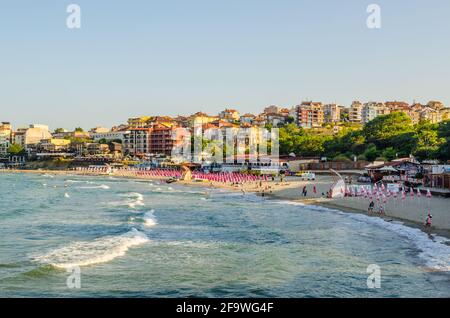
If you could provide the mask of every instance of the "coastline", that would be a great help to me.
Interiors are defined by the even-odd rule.
[[[381,218],[387,222],[398,221],[409,227],[416,228],[429,235],[432,233],[450,239],[450,209],[445,210],[446,205],[450,203],[450,199],[440,198],[434,198],[430,201],[416,202],[409,202],[402,205],[397,202],[388,202],[386,206],[385,217],[381,216],[376,213],[372,214],[367,213],[367,208],[368,202],[360,198],[329,199],[322,196],[322,194],[327,192],[333,181],[332,176],[318,176],[316,181],[306,181],[290,179],[282,183],[275,181],[265,181],[262,186],[267,188],[264,192],[265,197],[270,200],[283,200],[308,205],[318,206],[347,213],[354,213],[361,214],[371,217]],[[109,174],[83,171],[59,170],[0,170],[0,173],[20,174],[24,173],[35,174],[44,174],[57,175],[103,177],[109,176],[117,178],[132,179],[154,181],[163,181],[167,179],[166,177],[146,176],[140,176],[130,172]],[[206,189],[223,189],[227,191],[253,193],[260,196],[262,191],[257,185],[257,183],[249,183],[242,186],[234,186],[218,182],[214,182],[178,181],[177,184],[196,187]],[[428,209],[433,215],[433,217],[436,221],[431,229],[424,228],[424,224],[425,212],[420,212]],[[310,194],[305,197],[301,198],[301,190],[305,185],[311,193],[313,188],[311,187],[316,186],[317,193]]]

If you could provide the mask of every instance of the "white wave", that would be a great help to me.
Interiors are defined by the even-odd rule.
[[[131,231],[119,236],[111,236],[105,237],[89,242],[74,242],[67,246],[55,250],[41,256],[33,257],[34,260],[44,264],[48,264],[58,268],[64,268],[62,269],[72,268],[76,266],[86,266],[109,262],[110,261],[118,257],[124,256],[131,247],[141,245],[149,241],[148,237],[143,233],[133,228]]]
[[[429,268],[438,271],[450,271],[450,247],[446,244],[450,241],[443,237],[434,235],[432,240],[429,235],[417,228],[407,226],[400,222],[388,222],[381,218],[377,217],[368,216],[364,214],[343,212],[343,211],[319,206],[307,205],[306,208],[312,210],[320,212],[331,212],[339,214],[360,222],[372,224],[396,233],[401,236],[406,238],[414,244],[420,251],[419,256]],[[285,201],[278,201],[282,203],[297,205],[304,205],[300,203]]]
[[[109,202],[105,202],[105,204],[107,204],[111,206],[127,206],[130,208],[134,209],[139,206],[145,206],[144,200],[144,196],[142,194],[138,193],[129,193],[120,195],[121,197],[125,197],[126,199],[122,201]]]
[[[145,205],[143,201],[144,201],[144,198],[142,194],[138,193],[131,193],[126,195],[127,199],[125,203],[127,205],[131,208],[135,208],[138,206],[143,206]]]
[[[88,186],[78,187],[81,189],[102,189],[106,190],[111,188],[107,185],[101,184],[103,185],[95,186]]]
[[[67,183],[85,183],[86,181],[77,180],[73,180],[70,179],[65,181]]]
[[[350,217],[357,220],[374,224],[387,229],[398,234],[399,235],[408,239],[420,250],[419,257],[423,259],[427,267],[437,271],[450,271],[450,246],[444,244],[449,241],[445,237],[436,236],[432,239],[424,232],[419,229],[406,226],[402,224],[391,222],[387,222],[381,218],[377,217],[371,217],[361,214],[354,214],[348,215]]]
[[[157,220],[154,215],[154,210],[152,210],[146,213],[145,214],[143,220],[144,218],[144,225],[147,227],[153,227],[157,225]]]
[[[70,196],[67,192],[64,194],[65,198],[70,198]]]

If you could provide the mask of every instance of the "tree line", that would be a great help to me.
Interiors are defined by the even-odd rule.
[[[318,131],[301,129],[294,124],[288,124],[281,127],[279,133],[280,154],[285,155],[293,154],[303,157],[326,157],[331,160],[342,161],[347,161],[355,159],[371,161],[380,160],[387,161],[412,155],[421,161],[425,160],[438,159],[444,161],[450,160],[450,120],[435,124],[425,121],[414,125],[408,115],[402,112],[396,112],[388,115],[380,116],[369,122],[363,127],[356,127],[349,124],[342,126],[338,133],[334,134],[324,129]]]

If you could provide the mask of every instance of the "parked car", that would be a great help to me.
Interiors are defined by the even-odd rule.
[[[301,175],[302,180],[315,180],[316,178],[316,177],[315,173],[307,172],[303,173]]]

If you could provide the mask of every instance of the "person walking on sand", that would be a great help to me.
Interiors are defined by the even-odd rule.
[[[374,201],[371,201],[368,208],[368,212],[369,214],[372,213],[375,205]]]
[[[432,216],[429,212],[428,214],[425,225],[426,227],[431,228],[432,224]]]
[[[303,196],[306,197],[307,195],[307,188],[308,187],[304,186],[302,192]]]
[[[383,205],[380,205],[379,208],[379,213],[382,217],[385,213],[384,214],[384,209]]]
[[[317,189],[315,184],[313,187],[313,193],[316,194],[317,194]]]

